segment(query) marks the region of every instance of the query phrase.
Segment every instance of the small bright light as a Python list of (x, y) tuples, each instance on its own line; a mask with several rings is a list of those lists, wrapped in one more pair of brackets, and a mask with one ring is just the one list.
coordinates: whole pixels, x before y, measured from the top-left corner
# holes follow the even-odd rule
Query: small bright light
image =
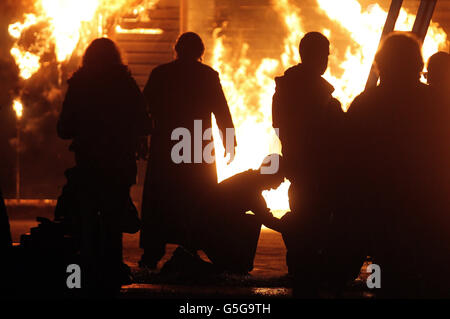
[(23, 107), (22, 103), (18, 100), (14, 100), (13, 104), (13, 108), (15, 112), (18, 119), (22, 118), (23, 114)]
[(158, 28), (138, 28), (128, 29), (124, 29), (119, 25), (117, 25), (115, 29), (116, 33), (125, 34), (143, 34), (154, 35), (158, 35), (163, 33), (163, 30)]

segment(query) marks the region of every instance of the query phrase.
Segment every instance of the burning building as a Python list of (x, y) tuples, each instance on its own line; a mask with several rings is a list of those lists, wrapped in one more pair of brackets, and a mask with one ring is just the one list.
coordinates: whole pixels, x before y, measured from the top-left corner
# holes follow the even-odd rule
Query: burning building
[[(24, 0), (20, 1), (6, 1), (9, 22), (7, 26), (9, 40), (7, 52), (2, 52), (2, 59), (11, 63), (17, 78), (8, 99), (10, 113), (22, 104), (23, 109), (15, 114), (21, 122), (22, 138), (20, 146), (14, 129), (8, 135), (9, 147), (1, 148), (12, 154), (5, 154), (5, 171), (16, 170), (15, 152), (21, 153), (22, 175), (23, 197), (55, 197), (64, 181), (61, 177), (64, 169), (71, 165), (71, 156), (65, 143), (56, 139), (55, 125), (65, 88), (65, 81), (77, 67), (82, 53), (89, 42), (96, 37), (107, 36), (117, 41), (139, 85), (143, 87), (152, 69), (158, 64), (170, 61), (173, 57), (172, 46), (181, 31), (194, 31), (201, 35), (206, 45), (205, 63), (209, 64), (219, 72), (236, 128), (237, 144), (235, 160), (228, 166), (222, 149), (216, 144), (218, 180), (222, 180), (247, 169), (257, 169), (267, 154), (282, 152), (282, 146), (272, 125), (271, 101), (275, 88), (274, 77), (282, 74), (283, 70), (299, 62), (298, 43), (303, 34), (309, 31), (319, 31), (329, 37), (331, 44), (330, 64), (325, 76), (335, 87), (335, 96), (346, 110), (353, 99), (364, 89), (391, 1), (386, 0), (199, 0)], [(425, 60), (438, 50), (448, 50), (447, 34), (450, 30), (450, 1), (440, 0), (437, 5), (435, 14), (423, 46)], [(282, 212), (290, 209), (286, 193), (290, 183), (286, 180), (278, 190), (266, 190), (263, 194), (270, 208)], [(403, 31), (412, 29), (419, 1), (406, 0), (394, 28)], [(1, 173), (9, 179), (1, 182), (6, 185), (14, 184), (14, 175)], [(15, 188), (5, 186), (7, 195), (13, 197)], [(135, 196), (139, 198), (139, 184)]]

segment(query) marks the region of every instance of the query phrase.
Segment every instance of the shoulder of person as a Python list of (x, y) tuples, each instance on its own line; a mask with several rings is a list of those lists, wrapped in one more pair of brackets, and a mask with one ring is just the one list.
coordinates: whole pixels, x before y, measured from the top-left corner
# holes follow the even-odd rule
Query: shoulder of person
[(341, 103), (337, 98), (333, 97), (331, 97), (329, 104), (329, 105), (331, 108), (331, 109), (340, 113), (343, 112)]
[(77, 70), (70, 76), (70, 77), (67, 81), (67, 83), (70, 85), (68, 86), (73, 86), (80, 82), (82, 82), (85, 77), (84, 73), (85, 73), (81, 68)]
[(348, 109), (347, 113), (351, 115), (352, 114), (356, 112), (357, 113), (369, 107), (378, 94), (380, 89), (380, 87), (376, 86), (378, 87), (369, 88), (360, 93), (353, 101)]
[(420, 82), (418, 86), (418, 88), (419, 92), (425, 95), (433, 95), (434, 91), (431, 86), (428, 85), (421, 82)]
[(206, 74), (208, 76), (212, 78), (219, 78), (219, 72), (214, 69), (210, 66), (200, 62), (198, 62), (198, 66), (200, 70)]
[(159, 75), (169, 72), (175, 68), (176, 68), (176, 61), (172, 61), (167, 63), (161, 64), (152, 69), (151, 74), (152, 76)]
[[(298, 81), (301, 76), (301, 64), (297, 64), (297, 65), (291, 67), (286, 70), (282, 76), (275, 77), (275, 81), (277, 88), (287, 85), (292, 82), (293, 82), (298, 85)], [(295, 81), (293, 81), (294, 79), (295, 77)]]

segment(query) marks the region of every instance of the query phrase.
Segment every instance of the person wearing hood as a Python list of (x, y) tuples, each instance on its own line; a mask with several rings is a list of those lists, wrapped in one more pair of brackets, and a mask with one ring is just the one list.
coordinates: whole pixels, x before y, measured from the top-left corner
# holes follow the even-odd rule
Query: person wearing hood
[(273, 127), (279, 129), (279, 135), (282, 145), (281, 171), (291, 182), (289, 193), (291, 211), (282, 218), (281, 229), (287, 250), (287, 263), (290, 274), (294, 276), (295, 292), (300, 296), (316, 296), (321, 279), (325, 278), (326, 269), (330, 264), (327, 260), (327, 246), (333, 233), (332, 228), (338, 207), (340, 172), (342, 157), (342, 129), (344, 114), (339, 101), (332, 96), (334, 87), (322, 77), (328, 67), (329, 47), (329, 40), (319, 32), (310, 32), (303, 37), (299, 47), (301, 63), (288, 69), (283, 76), (276, 78), (276, 89), (273, 99)]
[(118, 49), (114, 42), (106, 38), (98, 38), (91, 43), (83, 56), (82, 65), (68, 81), (68, 88), (57, 126), (57, 131), (60, 138), (73, 140), (70, 149), (75, 153), (76, 167), (76, 177), (71, 177), (76, 196), (75, 201), (79, 206), (81, 232), (82, 281), (89, 294), (103, 293), (107, 294), (116, 293), (120, 287), (120, 280), (122, 265), (122, 238), (123, 224), (130, 207), (130, 188), (136, 181), (137, 168), (136, 163), (140, 142), (151, 131), (151, 122), (147, 112), (145, 99), (127, 67), (123, 63)]

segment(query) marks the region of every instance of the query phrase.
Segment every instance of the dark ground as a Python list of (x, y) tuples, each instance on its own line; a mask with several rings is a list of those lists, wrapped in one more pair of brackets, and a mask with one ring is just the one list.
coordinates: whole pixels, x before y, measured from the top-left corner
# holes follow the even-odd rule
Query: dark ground
[[(204, 298), (292, 298), (292, 290), (285, 262), (285, 247), (280, 234), (268, 229), (262, 229), (254, 262), (254, 268), (248, 276), (229, 275), (208, 275), (189, 278), (171, 275), (164, 275), (159, 273), (163, 265), (171, 256), (177, 245), (167, 245), (167, 252), (163, 259), (158, 265), (158, 269), (154, 271), (139, 268), (138, 264), (142, 251), (139, 247), (139, 234), (125, 234), (123, 241), (124, 260), (132, 269), (134, 283), (123, 287), (122, 292), (122, 298), (183, 298), (187, 297)], [(21, 205), (10, 201), (7, 203), (13, 242), (19, 242), (21, 234), (29, 232), (30, 228), (37, 226), (36, 217), (40, 216), (53, 219), (54, 202), (42, 203), (34, 203), (30, 205)], [(368, 297), (364, 291), (350, 292), (349, 297)], [(200, 255), (204, 260), (208, 259), (201, 251)]]

